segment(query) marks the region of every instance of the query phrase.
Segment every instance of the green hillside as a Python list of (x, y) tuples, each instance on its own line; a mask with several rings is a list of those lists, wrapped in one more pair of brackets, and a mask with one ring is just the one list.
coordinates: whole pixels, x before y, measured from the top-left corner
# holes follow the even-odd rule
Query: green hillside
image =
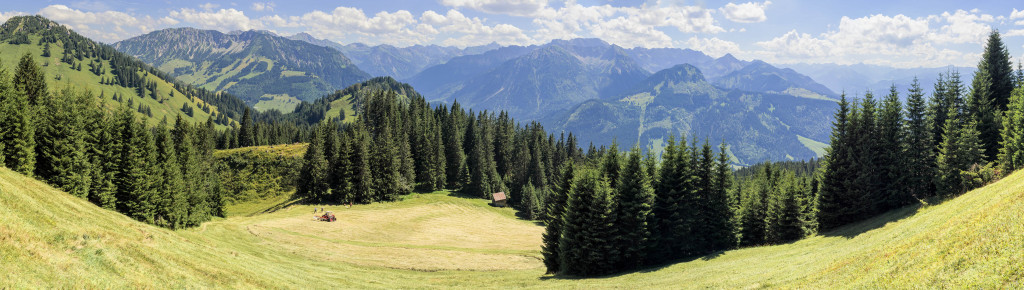
[(484, 288), (758, 288), (769, 287), (794, 288), (1012, 288), (1024, 282), (1024, 219), (1024, 172), (1015, 173), (995, 183), (938, 205), (909, 207), (791, 244), (741, 249), (636, 272), (594, 279), (569, 279), (545, 276), (539, 253), (541, 226), (515, 218), (512, 209), (489, 207), (485, 200), (462, 198), (444, 192), (411, 195), (398, 202), (346, 207), (333, 205), (322, 206), (338, 214), (339, 223), (313, 222), (313, 205), (294, 205), (266, 214), (216, 220), (194, 229), (173, 231), (143, 224), (5, 169), (0, 169), (0, 259), (0, 287), (108, 288), (112, 287), (351, 288), (410, 288), (435, 287)]
[(134, 56), (187, 83), (214, 91), (224, 91), (239, 96), (249, 104), (261, 111), (277, 109), (285, 113), (290, 112), (300, 100), (310, 102), (334, 91), (365, 80), (370, 76), (355, 66), (346, 56), (336, 49), (311, 44), (304, 41), (293, 40), (264, 31), (249, 31), (225, 34), (214, 30), (201, 30), (193, 28), (173, 28), (156, 31), (115, 43), (114, 48)]
[[(130, 63), (121, 66), (141, 68), (135, 74), (140, 78), (139, 82), (150, 84), (145, 97), (139, 97), (137, 88), (125, 86), (109, 80), (119, 79), (113, 68), (112, 62), (129, 57), (121, 55), (104, 55), (103, 49), (110, 47), (89, 40), (52, 21), (36, 16), (10, 18), (0, 29), (0, 64), (9, 72), (13, 72), (21, 57), (28, 52), (40, 66), (45, 74), (48, 87), (53, 91), (68, 85), (87, 90), (99, 98), (102, 106), (111, 110), (130, 103), (133, 109), (143, 106), (148, 108), (152, 116), (147, 118), (150, 125), (157, 125), (164, 117), (172, 121), (178, 114), (193, 122), (205, 122), (212, 114), (217, 116), (221, 113), (216, 106), (196, 97), (189, 97), (174, 86), (173, 81), (147, 71), (148, 66), (134, 66)], [(75, 64), (75, 68), (64, 59), (66, 51), (65, 46), (66, 41), (73, 41), (77, 50), (71, 51), (69, 57)], [(89, 70), (93, 63), (103, 69), (98, 74)], [(192, 115), (187, 114), (181, 109), (186, 106), (192, 108)], [(44, 57), (43, 52), (48, 45), (50, 56)], [(120, 101), (113, 98), (115, 94), (119, 96)], [(152, 95), (153, 87), (157, 93)], [(44, 38), (49, 41), (39, 41)]]

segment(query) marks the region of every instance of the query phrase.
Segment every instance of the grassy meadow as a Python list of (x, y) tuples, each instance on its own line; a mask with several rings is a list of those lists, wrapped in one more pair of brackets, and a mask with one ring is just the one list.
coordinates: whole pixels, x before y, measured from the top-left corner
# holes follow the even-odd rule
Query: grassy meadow
[[(490, 207), (486, 200), (462, 197), (448, 192), (413, 194), (397, 202), (362, 205), (303, 205), (285, 197), (229, 207), (230, 217), (208, 222), (197, 228), (174, 231), (143, 224), (52, 188), (40, 182), (5, 169), (0, 169), (0, 284), (0, 288), (51, 287), (68, 288), (196, 288), (201, 287), (262, 288), (708, 288), (1015, 288), (1024, 282), (1024, 186), (1024, 172), (1018, 172), (998, 182), (937, 205), (920, 205), (894, 211), (873, 219), (790, 244), (733, 250), (650, 269), (606, 277), (586, 279), (545, 275), (540, 256), (542, 225), (517, 218), (511, 209)], [(315, 222), (313, 209), (322, 207), (337, 214), (338, 223)]]

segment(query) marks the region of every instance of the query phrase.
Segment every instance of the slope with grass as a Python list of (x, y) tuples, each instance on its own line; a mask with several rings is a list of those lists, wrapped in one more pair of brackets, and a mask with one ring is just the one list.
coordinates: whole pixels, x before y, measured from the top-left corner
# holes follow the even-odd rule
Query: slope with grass
[[(1024, 219), (1024, 172), (1018, 172), (998, 182), (937, 205), (912, 206), (831, 232), (786, 245), (741, 249), (631, 273), (591, 279), (544, 276), (539, 254), (541, 226), (516, 218), (511, 209), (489, 207), (484, 200), (460, 197), (443, 192), (411, 195), (398, 202), (347, 207), (335, 205), (300, 205), (287, 201), (274, 205), (283, 209), (264, 214), (231, 217), (209, 222), (198, 228), (172, 231), (142, 224), (5, 169), (0, 169), (0, 259), (0, 287), (54, 286), (63, 288), (154, 287), (368, 288), (459, 287), (484, 288), (708, 288), (860, 288), (905, 287), (1002, 288), (1024, 284)], [(320, 207), (336, 212), (339, 223), (313, 222), (313, 209)]]
[[(175, 87), (172, 79), (165, 79), (160, 76), (143, 71), (134, 72), (142, 76), (145, 82), (155, 84), (157, 95), (138, 96), (136, 88), (123, 86), (115, 83), (102, 83), (103, 80), (113, 80), (116, 76), (112, 70), (111, 60), (98, 57), (75, 59), (75, 63), (85, 68), (77, 69), (61, 60), (66, 52), (61, 38), (49, 44), (50, 56), (43, 56), (45, 44), (40, 44), (40, 39), (49, 33), (66, 34), (66, 39), (74, 39), (81, 37), (57, 23), (38, 16), (19, 16), (10, 19), (0, 27), (0, 65), (12, 75), (22, 56), (28, 54), (32, 56), (34, 61), (42, 68), (48, 86), (53, 92), (67, 86), (88, 91), (98, 98), (97, 104), (112, 111), (130, 100), (133, 110), (140, 105), (150, 108), (153, 117), (147, 118), (150, 125), (155, 125), (165, 118), (173, 121), (177, 115), (181, 115), (187, 120), (193, 122), (205, 122), (213, 114), (222, 114), (217, 106), (199, 98), (189, 98)], [(104, 69), (99, 75), (89, 71), (89, 66), (94, 62)], [(77, 45), (87, 45), (91, 47), (100, 47), (104, 45), (90, 40), (85, 40)], [(14, 43), (10, 40), (23, 35), (29, 43)], [(182, 111), (183, 106), (193, 107), (193, 115), (188, 115)], [(122, 98), (120, 102), (111, 98), (116, 94)], [(199, 109), (209, 105), (209, 112)]]

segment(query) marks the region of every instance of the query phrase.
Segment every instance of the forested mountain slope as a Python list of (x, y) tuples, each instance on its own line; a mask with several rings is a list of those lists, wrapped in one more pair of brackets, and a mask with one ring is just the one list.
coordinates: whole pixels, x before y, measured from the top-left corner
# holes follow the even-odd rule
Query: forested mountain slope
[(241, 97), (250, 105), (261, 103), (264, 110), (273, 109), (289, 112), (300, 100), (311, 101), (334, 91), (368, 79), (370, 75), (359, 69), (343, 54), (337, 50), (279, 36), (264, 31), (249, 31), (227, 34), (212, 30), (203, 30), (192, 28), (173, 28), (156, 31), (113, 44), (119, 50), (139, 58), (184, 81), (213, 91), (225, 91)]
[(165, 118), (172, 120), (179, 114), (191, 122), (204, 122), (212, 116), (218, 125), (227, 125), (240, 118), (244, 105), (232, 96), (209, 93), (182, 85), (176, 85), (173, 78), (134, 58), (117, 51), (110, 46), (98, 43), (82, 36), (53, 21), (37, 16), (19, 16), (10, 19), (0, 27), (0, 62), (9, 73), (14, 71), (23, 56), (28, 55), (40, 66), (48, 87), (53, 91), (69, 86), (86, 90), (99, 99), (99, 104), (111, 111), (122, 105), (129, 107), (148, 119), (150, 125), (155, 125)]
[(636, 143), (660, 151), (664, 140), (671, 135), (701, 139), (708, 138), (712, 143), (727, 142), (734, 164), (750, 165), (767, 160), (802, 160), (821, 156), (828, 138), (830, 124), (836, 105), (835, 101), (800, 97), (788, 95), (720, 89), (707, 82), (699, 69), (690, 65), (680, 65), (659, 72), (640, 83), (631, 91), (616, 99), (588, 101), (568, 111), (543, 119), (542, 123), (552, 126), (555, 131), (573, 132), (582, 142), (593, 141), (595, 145), (610, 145), (614, 139), (627, 146)]

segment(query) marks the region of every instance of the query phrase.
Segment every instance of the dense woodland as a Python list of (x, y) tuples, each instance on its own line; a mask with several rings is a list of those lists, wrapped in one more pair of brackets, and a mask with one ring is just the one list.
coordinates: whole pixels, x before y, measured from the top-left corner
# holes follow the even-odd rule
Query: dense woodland
[[(1014, 70), (998, 33), (992, 32), (971, 84), (965, 84), (956, 70), (941, 75), (929, 99), (915, 81), (903, 104), (895, 87), (878, 100), (871, 92), (852, 100), (842, 96), (833, 125), (831, 146), (821, 161), (766, 163), (733, 172), (725, 143), (716, 149), (706, 141), (670, 138), (660, 157), (633, 145), (626, 153), (617, 146), (581, 149), (572, 133), (550, 134), (539, 123), (520, 124), (504, 113), (465, 111), (458, 102), (431, 106), (421, 95), (392, 90), (395, 84), (352, 88), (330, 96), (331, 101), (363, 90), (356, 100), (357, 120), (322, 120), (330, 101), (300, 105), (294, 114), (256, 113), (235, 97), (176, 84), (177, 91), (212, 103), (223, 113), (198, 124), (189, 124), (180, 117), (149, 128), (140, 119), (149, 109), (131, 105), (131, 96), (112, 114), (101, 109), (94, 94), (69, 88), (52, 92), (31, 56), (24, 56), (12, 75), (0, 69), (0, 164), (138, 220), (172, 228), (192, 227), (223, 213), (224, 191), (213, 150), (309, 141), (295, 184), (297, 194), (314, 203), (365, 203), (395, 200), (414, 191), (451, 190), (470, 197), (489, 198), (496, 192), (506, 192), (523, 219), (544, 221), (543, 254), (547, 272), (579, 276), (603, 275), (711, 254), (736, 247), (784, 243), (865, 219), (889, 210), (951, 197), (983, 185), (1024, 166), (1024, 70)], [(109, 68), (118, 77), (102, 81), (135, 88), (139, 98), (149, 96), (155, 86), (144, 81), (145, 74), (161, 74), (153, 68), (59, 27), (46, 27), (40, 45), (63, 44), (65, 62), (76, 67), (87, 61), (89, 70), (99, 75)], [(29, 44), (27, 35), (10, 33), (9, 42)], [(109, 60), (110, 68), (94, 65), (93, 59)], [(187, 116), (194, 108), (185, 106), (180, 113)]]

